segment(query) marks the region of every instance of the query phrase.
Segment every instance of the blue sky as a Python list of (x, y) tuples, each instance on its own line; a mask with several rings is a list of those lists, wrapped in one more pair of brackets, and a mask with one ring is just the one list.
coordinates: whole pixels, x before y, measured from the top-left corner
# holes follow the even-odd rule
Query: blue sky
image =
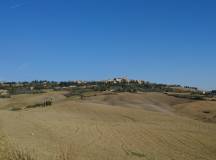
[(196, 86), (202, 89), (216, 89), (216, 0), (97, 0), (0, 0), (0, 80), (16, 81), (40, 79), (55, 80), (72, 80), (76, 79), (91, 80), (106, 79), (118, 76), (127, 76), (133, 79), (142, 79), (154, 82), (167, 83)]

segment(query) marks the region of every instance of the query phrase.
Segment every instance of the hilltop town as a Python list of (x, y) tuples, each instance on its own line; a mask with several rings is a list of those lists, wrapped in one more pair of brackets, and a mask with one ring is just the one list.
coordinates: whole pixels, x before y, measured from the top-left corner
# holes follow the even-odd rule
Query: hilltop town
[[(161, 92), (167, 94), (176, 96), (181, 97), (181, 96), (186, 97), (201, 99), (204, 97), (213, 98), (216, 94), (216, 90), (208, 91), (202, 91), (195, 87), (184, 86), (176, 85), (172, 85), (152, 83), (147, 81), (141, 80), (131, 80), (127, 78), (123, 77), (124, 78), (115, 78), (110, 80), (92, 81), (84, 81), (80, 80), (72, 81), (64, 81), (60, 82), (52, 81), (39, 81), (37, 80), (29, 82), (0, 82), (0, 98), (8, 98), (12, 95), (23, 94), (37, 94), (46, 92), (48, 90), (61, 91), (71, 91), (78, 90), (81, 92), (97, 91), (116, 92), (134, 92), (132, 93), (139, 92)], [(187, 93), (185, 95), (181, 93)]]

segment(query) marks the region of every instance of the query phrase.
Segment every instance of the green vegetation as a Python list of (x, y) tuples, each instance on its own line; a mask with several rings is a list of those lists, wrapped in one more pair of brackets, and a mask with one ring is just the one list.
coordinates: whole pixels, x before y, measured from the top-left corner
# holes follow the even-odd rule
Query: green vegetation
[(146, 155), (145, 154), (132, 151), (131, 152), (130, 151), (131, 155), (136, 156), (142, 158), (142, 157), (146, 157)]
[(173, 96), (179, 98), (184, 98), (194, 100), (205, 100), (205, 97), (203, 95), (195, 94), (170, 94), (168, 95)]
[[(65, 82), (43, 81), (21, 82), (10, 82), (0, 83), (0, 90), (7, 92), (9, 94), (1, 95), (0, 93), (0, 98), (10, 98), (11, 95), (22, 94), (38, 94), (46, 92), (47, 90), (64, 91), (68, 91), (68, 93), (64, 95), (67, 97), (79, 97), (81, 100), (87, 96), (92, 96), (96, 92), (129, 92), (133, 93), (140, 92), (151, 92), (174, 93), (188, 93), (191, 95), (185, 94), (171, 94), (174, 96), (180, 98), (187, 98), (195, 100), (203, 100), (204, 96), (210, 98), (214, 98), (216, 91), (205, 92), (205, 95), (195, 87), (191, 87), (187, 86), (183, 87), (179, 85), (171, 85), (151, 83), (146, 81), (133, 80), (129, 80), (126, 78), (114, 78), (116, 79), (105, 81), (69, 81)], [(51, 104), (46, 104), (49, 105)], [(31, 106), (34, 107), (36, 106)]]
[(146, 83), (140, 84), (136, 82), (131, 82), (129, 83), (97, 83), (96, 87), (95, 88), (96, 91), (106, 91), (123, 92), (133, 92), (131, 93), (138, 92), (158, 92), (171, 91), (172, 89), (168, 87), (167, 86), (162, 84)]
[(25, 109), (30, 109), (34, 108), (43, 107), (51, 106), (53, 103), (53, 101), (51, 97), (47, 98), (46, 98), (43, 103), (38, 103), (30, 105), (25, 106), (24, 108), (24, 105), (21, 109), (21, 107), (13, 107), (9, 110), (14, 111), (19, 111)]
[(24, 108), (27, 109), (40, 107), (44, 106), (43, 105), (43, 103), (36, 103), (38, 104), (29, 105)]
[(95, 91), (93, 88), (81, 88), (77, 87), (77, 88), (70, 89), (68, 93), (64, 95), (67, 97), (78, 96), (84, 96), (89, 93), (91, 93)]
[(18, 107), (17, 107), (13, 107), (12, 106), (11, 111), (19, 111), (23, 109)]

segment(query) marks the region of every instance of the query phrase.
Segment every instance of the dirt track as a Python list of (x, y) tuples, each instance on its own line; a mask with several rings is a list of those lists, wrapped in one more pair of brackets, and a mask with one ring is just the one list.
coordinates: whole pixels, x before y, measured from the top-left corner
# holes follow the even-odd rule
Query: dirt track
[[(100, 96), (89, 98), (84, 101), (75, 101), (67, 100), (60, 96), (55, 105), (48, 108), (38, 108), (13, 112), (6, 109), (12, 102), (7, 102), (1, 103), (3, 108), (0, 112), (0, 128), (2, 132), (8, 136), (10, 140), (31, 150), (35, 150), (41, 160), (52, 160), (61, 149), (65, 150), (69, 149), (75, 160), (134, 160), (138, 159), (155, 160), (211, 160), (216, 160), (216, 125), (211, 123), (205, 123), (191, 119), (187, 117), (177, 115), (171, 106), (178, 105), (182, 105), (188, 101), (170, 98), (170, 97), (154, 93), (152, 94), (142, 95), (123, 94), (112, 96)], [(22, 103), (26, 104), (32, 101), (41, 99), (35, 96), (27, 98)], [(22, 96), (14, 99), (13, 103), (21, 103)]]

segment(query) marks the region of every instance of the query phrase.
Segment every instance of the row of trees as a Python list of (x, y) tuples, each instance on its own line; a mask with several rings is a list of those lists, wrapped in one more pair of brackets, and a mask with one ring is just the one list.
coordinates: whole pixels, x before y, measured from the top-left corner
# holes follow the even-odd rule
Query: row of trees
[(137, 91), (144, 92), (148, 91), (163, 92), (169, 92), (174, 91), (171, 88), (166, 85), (162, 84), (148, 83), (150, 82), (140, 84), (136, 82), (132, 82), (128, 83), (129, 82), (119, 83), (104, 83), (100, 82), (102, 83), (97, 83), (95, 89), (97, 91), (108, 91), (125, 92), (139, 92)]

